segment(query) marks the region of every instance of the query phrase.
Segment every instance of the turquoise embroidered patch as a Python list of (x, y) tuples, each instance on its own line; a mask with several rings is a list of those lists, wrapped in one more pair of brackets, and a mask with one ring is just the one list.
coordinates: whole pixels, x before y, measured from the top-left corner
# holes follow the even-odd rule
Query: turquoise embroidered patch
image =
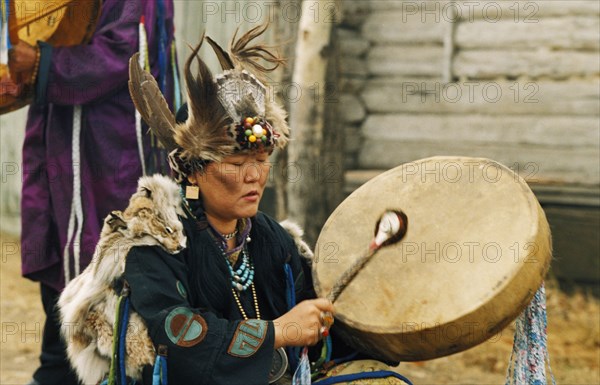
[(228, 353), (233, 356), (245, 358), (251, 356), (258, 351), (264, 341), (268, 328), (268, 324), (266, 320), (250, 320), (242, 321), (239, 325), (234, 335), (228, 350)]
[(172, 310), (165, 319), (165, 331), (168, 338), (176, 345), (184, 347), (190, 347), (199, 343), (205, 338), (207, 331), (207, 324), (203, 317), (193, 312), (189, 308), (183, 307), (179, 307)]
[(187, 292), (181, 281), (177, 280), (176, 285), (177, 290), (180, 295), (184, 298), (187, 299)]

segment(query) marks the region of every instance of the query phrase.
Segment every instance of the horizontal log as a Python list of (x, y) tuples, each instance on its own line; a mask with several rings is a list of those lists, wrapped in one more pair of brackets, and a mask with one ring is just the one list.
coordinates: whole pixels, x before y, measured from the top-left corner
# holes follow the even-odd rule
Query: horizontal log
[(352, 30), (344, 29), (337, 29), (336, 34), (339, 42), (341, 57), (358, 57), (363, 55), (370, 49), (371, 43), (360, 35), (358, 32)]
[(493, 144), (549, 146), (567, 148), (598, 148), (600, 144), (600, 121), (595, 117), (569, 117), (501, 116), (472, 115), (466, 116), (455, 115), (379, 114), (369, 116), (362, 125), (361, 129), (362, 137), (369, 138), (376, 138), (382, 141), (395, 141), (399, 143), (406, 141), (428, 141), (451, 142), (458, 139), (462, 142), (477, 145)]
[(376, 46), (370, 50), (367, 59), (367, 66), (371, 74), (382, 76), (441, 76), (443, 61), (443, 48), (440, 46)]
[(561, 17), (543, 18), (534, 23), (514, 22), (510, 20), (503, 20), (499, 22), (490, 22), (483, 20), (477, 20), (473, 22), (460, 22), (456, 28), (456, 44), (458, 49), (504, 49), (545, 48), (549, 49), (588, 50), (598, 51), (600, 47), (600, 40), (597, 35), (600, 30), (600, 20), (596, 17), (573, 16), (571, 17)]
[(349, 94), (341, 94), (339, 98), (339, 105), (338, 109), (340, 114), (339, 118), (341, 122), (346, 123), (358, 123), (362, 121), (366, 116), (366, 111), (363, 104), (356, 95)]
[(438, 13), (440, 18), (444, 17), (449, 18), (451, 8), (455, 7), (453, 12), (460, 15), (462, 20), (485, 19), (491, 20), (497, 18), (496, 14), (500, 9), (502, 19), (522, 21), (533, 21), (542, 17), (572, 15), (600, 15), (600, 3), (594, 0), (545, 0), (539, 1), (491, 0), (484, 0), (472, 1), (468, 0), (458, 1), (438, 0), (434, 1), (426, 0), (388, 0), (384, 1), (372, 1), (370, 7), (372, 11), (402, 11), (408, 17), (433, 17), (433, 12)]
[(364, 87), (366, 83), (366, 76), (356, 76), (347, 75), (343, 76), (340, 76), (339, 86), (340, 92), (356, 93), (360, 93)]
[(368, 73), (367, 65), (364, 59), (352, 57), (347, 57), (339, 61), (340, 74), (343, 76), (350, 76), (367, 77)]
[(531, 78), (546, 77), (556, 79), (565, 79), (573, 76), (578, 77), (595, 76), (600, 74), (600, 56), (598, 52), (550, 51), (539, 51), (525, 50), (519, 51), (497, 50), (477, 50), (461, 51), (456, 55), (453, 66), (453, 74), (459, 78), (482, 79), (496, 79), (500, 77), (516, 77), (527, 76)]
[(367, 82), (361, 97), (370, 113), (413, 113), (458, 114), (472, 113), (494, 115), (561, 115), (600, 116), (600, 107), (598, 101), (600, 97), (600, 80), (575, 80), (567, 82), (546, 81), (478, 81), (444, 84), (439, 82), (423, 81), (394, 81), (383, 79), (374, 79)]
[(348, 125), (344, 125), (343, 132), (345, 136), (344, 141), (344, 149), (346, 153), (357, 153), (361, 149), (362, 145), (362, 141), (360, 133), (360, 127), (350, 124), (346, 124)]
[(405, 17), (403, 11), (392, 11), (387, 10), (372, 13), (368, 15), (363, 27), (363, 34), (365, 38), (377, 44), (403, 43), (408, 44), (436, 43), (441, 45), (443, 41), (443, 37), (449, 23), (445, 21), (437, 21), (433, 18), (423, 21), (419, 18), (413, 17)]
[[(341, 6), (337, 8), (341, 14), (341, 25), (357, 28), (363, 23), (365, 18), (364, 15), (370, 11), (370, 0), (355, 0), (351, 1), (337, 2)], [(339, 15), (336, 14), (337, 19)], [(333, 0), (332, 3), (336, 3)]]
[[(546, 147), (527, 145), (512, 146), (492, 143), (477, 145), (457, 140), (452, 142), (444, 141), (429, 142), (419, 141), (398, 141), (384, 140), (374, 137), (366, 138), (359, 157), (359, 167), (366, 169), (388, 169), (409, 161), (439, 155), (455, 155), (490, 158), (506, 165), (519, 173), (529, 181), (539, 183), (550, 181), (564, 183), (600, 184), (598, 160), (600, 155), (598, 148), (575, 149)], [(452, 176), (443, 173), (452, 171), (437, 170), (440, 178)]]

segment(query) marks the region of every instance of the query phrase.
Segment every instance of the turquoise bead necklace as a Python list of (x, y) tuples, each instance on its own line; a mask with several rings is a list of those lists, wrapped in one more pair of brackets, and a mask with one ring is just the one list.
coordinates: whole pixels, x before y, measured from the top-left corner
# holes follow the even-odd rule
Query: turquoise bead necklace
[[(242, 258), (242, 262), (238, 268), (234, 271), (233, 266), (228, 257), (226, 250), (226, 244), (221, 245), (222, 242), (217, 242), (219, 248), (224, 258), (230, 274), (230, 279), (231, 287), (239, 292), (247, 290), (253, 284), (254, 274), (254, 265), (249, 256), (247, 248), (247, 243), (252, 239), (248, 236), (243, 241), (243, 246), (241, 252)], [(197, 221), (196, 217), (192, 211), (182, 189), (180, 187), (180, 193), (186, 211), (191, 215), (193, 219)], [(219, 234), (226, 241), (235, 237), (238, 233), (237, 228), (232, 234)]]

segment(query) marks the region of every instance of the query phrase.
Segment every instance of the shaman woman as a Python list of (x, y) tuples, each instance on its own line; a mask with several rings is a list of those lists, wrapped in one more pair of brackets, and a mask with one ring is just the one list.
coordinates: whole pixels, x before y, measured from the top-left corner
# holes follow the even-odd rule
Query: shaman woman
[[(117, 211), (107, 218), (98, 250), (109, 250), (112, 246), (105, 242), (114, 231), (130, 235), (130, 245), (122, 273), (109, 292), (127, 293), (128, 308), (143, 320), (144, 331), (126, 326), (127, 348), (113, 351), (109, 377), (132, 378), (145, 384), (152, 383), (153, 366), (135, 346), (147, 347), (166, 362), (166, 366), (154, 365), (158, 378), (166, 376), (170, 384), (267, 384), (284, 374), (292, 347), (312, 346), (328, 334), (333, 306), (327, 299), (314, 299), (308, 259), (301, 254), (311, 254), (297, 229), (295, 239), (279, 224), (257, 210), (269, 173), (269, 156), (274, 149), (285, 147), (289, 132), (283, 110), (266, 96), (266, 88), (256, 76), (277, 67), (281, 60), (260, 45), (248, 46), (251, 40), (263, 33), (267, 27), (256, 27), (240, 38), (228, 53), (207, 37), (225, 71), (214, 79), (204, 62), (198, 58), (198, 76), (192, 76), (190, 68), (201, 46), (201, 42), (186, 63), (185, 75), (188, 91), (188, 118), (177, 125), (153, 79), (139, 68), (135, 55), (130, 62), (130, 91), (140, 113), (169, 152), (169, 161), (178, 185), (162, 176), (158, 184), (171, 184), (163, 190), (179, 189), (181, 197), (174, 195), (182, 206), (177, 208), (186, 240), (184, 250), (174, 252), (161, 242), (148, 242), (146, 238), (167, 239), (175, 226), (157, 226), (166, 218), (173, 217), (167, 210), (168, 204), (158, 202), (140, 207), (139, 196), (134, 195), (122, 218)], [(98, 355), (82, 360), (89, 350), (102, 351), (103, 337), (113, 314), (122, 319), (124, 310), (105, 298), (102, 307), (89, 299), (76, 300), (85, 289), (84, 279), (97, 282), (105, 268), (116, 269), (97, 255), (94, 277), (87, 271), (65, 290), (60, 302), (64, 321), (76, 318), (82, 308), (90, 308), (82, 323), (91, 325), (68, 343), (71, 350), (78, 340), (96, 340), (69, 354), (80, 376), (91, 379), (91, 362), (102, 362)], [(146, 231), (129, 224), (128, 220), (142, 214), (151, 222)], [(145, 200), (161, 200), (159, 192), (141, 183), (141, 189), (146, 191)], [(275, 65), (271, 69), (253, 63), (257, 57)], [(115, 355), (126, 361), (120, 372)], [(103, 318), (105, 332), (98, 325), (97, 318)]]
[[(196, 48), (184, 67), (188, 93), (188, 113), (184, 123), (176, 123), (152, 77), (138, 68), (136, 55), (130, 62), (130, 91), (137, 108), (169, 153), (169, 160), (176, 182), (160, 176), (142, 178), (129, 206), (123, 213), (114, 211), (106, 220), (93, 265), (67, 287), (59, 302), (63, 323), (75, 327), (62, 329), (68, 341), (70, 359), (82, 379), (92, 382), (108, 377), (108, 384), (126, 385), (130, 379), (146, 384), (208, 384), (290, 384), (292, 371), (298, 366), (300, 346), (313, 346), (323, 339), (328, 341), (315, 353), (321, 363), (332, 358), (329, 328), (333, 322), (331, 301), (315, 298), (310, 269), (310, 249), (301, 239), (301, 230), (292, 225), (282, 226), (258, 210), (269, 172), (269, 157), (273, 149), (285, 147), (289, 131), (282, 108), (267, 97), (265, 87), (258, 77), (278, 66), (282, 61), (261, 45), (248, 46), (250, 42), (265, 31), (266, 27), (256, 27), (234, 42), (230, 54), (207, 37), (225, 71), (214, 78), (202, 60), (198, 58), (198, 76), (191, 76), (191, 66), (203, 42)], [(335, 342), (334, 353), (339, 356), (348, 354), (344, 344)], [(311, 383), (309, 369), (296, 372), (302, 375), (301, 384)], [(264, 67), (253, 60), (261, 58), (274, 67)]]
[[(268, 383), (274, 361), (286, 361), (282, 347), (313, 345), (321, 339), (322, 313), (334, 311), (331, 303), (323, 299), (302, 300), (314, 297), (306, 260), (300, 254), (292, 237), (273, 220), (257, 211), (269, 173), (269, 156), (274, 149), (286, 145), (288, 132), (283, 110), (267, 98), (263, 84), (243, 67), (248, 65), (259, 73), (267, 68), (252, 65), (248, 58), (256, 55), (278, 65), (281, 60), (260, 46), (246, 47), (252, 39), (265, 31), (258, 26), (233, 44), (231, 55), (209, 40), (226, 71), (214, 79), (205, 64), (198, 58), (199, 72), (194, 80), (190, 68), (200, 44), (186, 64), (185, 74), (188, 90), (189, 115), (184, 125), (157, 125), (157, 135), (171, 152), (169, 161), (181, 186), (186, 217), (183, 221), (188, 246), (181, 253), (170, 255), (158, 247), (133, 248), (127, 258), (124, 279), (130, 287), (132, 308), (145, 320), (154, 345), (168, 357), (168, 378), (171, 383), (253, 384)], [(290, 309), (285, 284), (299, 303)], [(143, 115), (154, 114), (158, 111), (145, 111)]]

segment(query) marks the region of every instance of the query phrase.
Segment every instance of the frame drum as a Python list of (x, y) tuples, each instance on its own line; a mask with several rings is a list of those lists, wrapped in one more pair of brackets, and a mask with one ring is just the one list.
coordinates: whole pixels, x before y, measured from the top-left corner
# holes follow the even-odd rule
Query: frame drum
[(531, 190), (522, 178), (503, 165), (488, 159), (460, 157), (435, 157), (405, 164), (375, 177), (351, 194), (332, 214), (322, 229), (316, 246), (313, 273), (315, 288), (319, 297), (326, 297), (338, 278), (359, 257), (364, 254), (373, 236), (374, 225), (380, 215), (388, 209), (400, 209), (408, 216), (408, 230), (401, 242), (380, 249), (339, 296), (336, 302), (336, 330), (351, 346), (381, 360), (400, 361), (415, 361), (435, 358), (465, 350), (487, 340), (498, 333), (522, 312), (542, 283), (551, 259), (551, 239), (549, 226), (543, 211)]

